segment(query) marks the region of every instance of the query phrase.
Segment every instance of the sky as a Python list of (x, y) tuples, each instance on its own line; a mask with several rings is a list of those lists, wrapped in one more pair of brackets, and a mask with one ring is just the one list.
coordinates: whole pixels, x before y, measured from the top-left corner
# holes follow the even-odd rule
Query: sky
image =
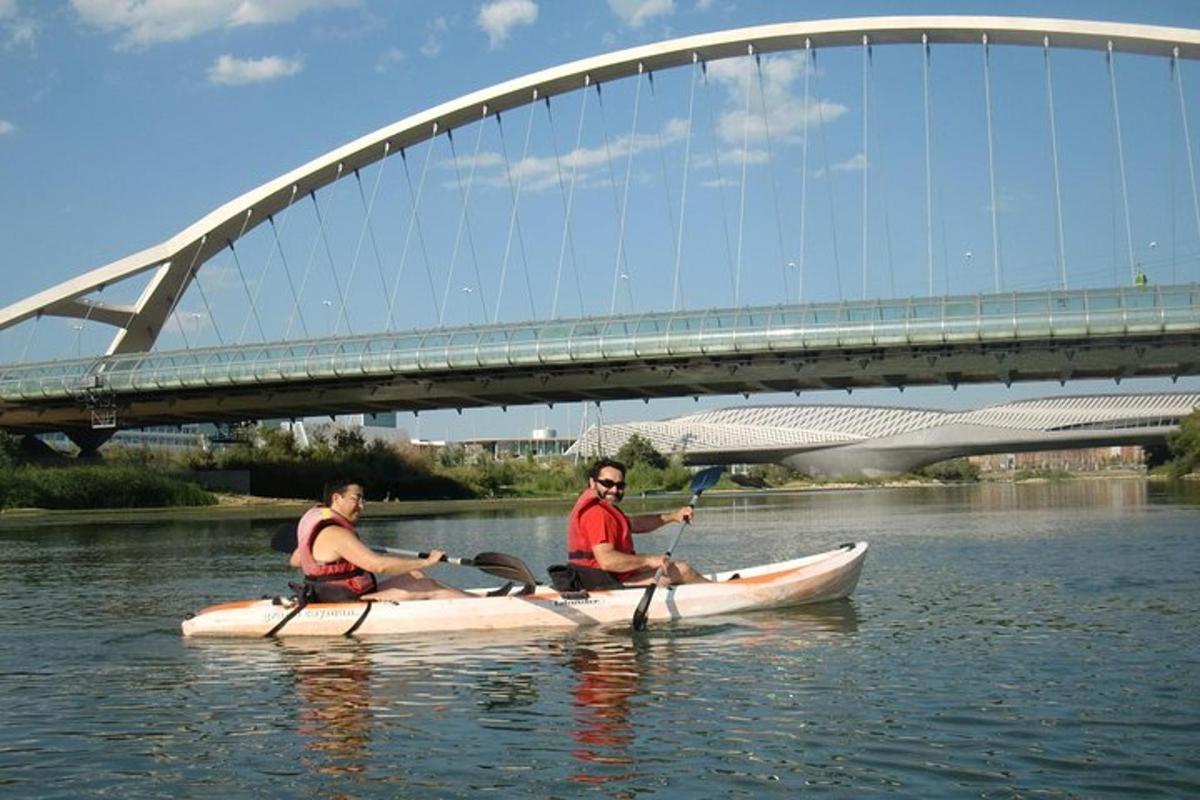
[[(685, 264), (678, 302), (693, 306), (923, 294), (930, 279), (936, 292), (988, 292), (1002, 267), (1004, 289), (1048, 289), (1058, 279), (1056, 262), (1041, 59), (995, 53), (995, 156), (1002, 179), (990, 200), (978, 53), (936, 54), (937, 218), (932, 230), (925, 219), (920, 56), (874, 50), (864, 148), (862, 55), (849, 48), (824, 56), (813, 72), (797, 53), (766, 58), (758, 82), (747, 59), (711, 64), (693, 153), (687, 131), (690, 74), (682, 69), (660, 76), (647, 97), (628, 82), (607, 94), (602, 127), (593, 106), (586, 135), (572, 143), (581, 102), (556, 99), (552, 127), (530, 121), (531, 143), (522, 154), (526, 114), (515, 110), (497, 130), (462, 131), (454, 155), (438, 144), (414, 154), (433, 163), (428, 207), (444, 211), (427, 235), (452, 263), (404, 313), (415, 327), (523, 318), (672, 308), (672, 270), (646, 264)], [(1200, 28), (1200, 4), (1192, 0), (1008, 0), (1004, 2), (668, 0), (500, 0), (430, 3), (338, 0), (0, 0), (0, 296), (1, 306), (160, 241), (240, 194), (370, 131), (496, 82), (601, 53), (691, 34), (801, 19), (904, 14), (993, 14), (1079, 18)], [(1124, 283), (1133, 260), (1157, 283), (1200, 279), (1200, 235), (1191, 220), (1182, 133), (1162, 65), (1121, 60), (1122, 97), (1125, 203), (1136, 210), (1125, 222), (1102, 58), (1055, 54), (1070, 283), (1074, 286)], [(604, 420), (658, 419), (708, 408), (774, 402), (847, 403), (963, 408), (1050, 394), (1198, 388), (1193, 378), (1164, 382), (1042, 384), (819, 393), (604, 404)], [(523, 434), (536, 427), (578, 433), (581, 407), (566, 406), (401, 415), (401, 424), (424, 439)], [(0, 333), (0, 362), (100, 352), (112, 330), (49, 320)], [(553, 151), (578, 171), (578, 220), (621, 217), (622, 249), (613, 260), (614, 227), (607, 223), (575, 228), (574, 285), (561, 275), (559, 188)], [(464, 170), (472, 176), (476, 212), (480, 250), (496, 254), (475, 281), (457, 224)], [(332, 298), (309, 292), (299, 318), (312, 335), (333, 332), (342, 322)], [(205, 268), (214, 303), (233, 307), (244, 288), (225, 280), (244, 264), (217, 259)], [(739, 209), (748, 220), (745, 262), (777, 265), (741, 279), (733, 264)], [(1200, 131), (1200, 69), (1184, 63), (1190, 130)], [(522, 237), (515, 245), (506, 205), (514, 174), (522, 181)], [(359, 331), (370, 331), (386, 305), (362, 284)], [(269, 246), (248, 241), (241, 259), (250, 270), (269, 260)], [(780, 214), (794, 214), (804, 186), (806, 240)], [(400, 250), (403, 223), (379, 231), (380, 247)], [(863, 174), (870, 178), (868, 232), (862, 226)], [(936, 273), (925, 275), (927, 239), (936, 239)], [(402, 204), (398, 167), (387, 166), (390, 190)], [(693, 226), (676, 234), (683, 199)], [(339, 232), (353, 251), (354, 223), (345, 220)], [(996, 218), (1003, 228), (995, 250), (988, 222)], [(205, 343), (202, 323), (189, 341)], [(817, 87), (802, 95), (806, 74)]]

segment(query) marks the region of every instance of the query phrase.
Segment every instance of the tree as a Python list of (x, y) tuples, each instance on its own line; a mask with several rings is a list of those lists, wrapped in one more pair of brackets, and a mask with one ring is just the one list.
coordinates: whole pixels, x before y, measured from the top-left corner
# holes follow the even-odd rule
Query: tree
[(640, 464), (658, 469), (662, 469), (668, 466), (668, 460), (664, 455), (654, 448), (651, 442), (643, 436), (635, 433), (629, 437), (617, 452), (617, 459), (630, 468)]
[(1179, 431), (1169, 434), (1167, 438), (1167, 445), (1172, 456), (1171, 473), (1177, 477), (1189, 474), (1200, 464), (1200, 408), (1181, 420)]

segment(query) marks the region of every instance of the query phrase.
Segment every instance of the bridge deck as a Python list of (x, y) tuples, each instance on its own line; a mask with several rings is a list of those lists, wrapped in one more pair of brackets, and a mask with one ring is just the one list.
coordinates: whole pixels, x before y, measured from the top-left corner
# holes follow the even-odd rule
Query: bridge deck
[(1184, 285), (1016, 293), (688, 311), (466, 327), (81, 359), (0, 368), (0, 426), (14, 430), (52, 430), (87, 422), (87, 407), (101, 398), (120, 411), (123, 427), (192, 420), (293, 416), (359, 409), (407, 410), (718, 393), (1019, 380), (1195, 374), (1200, 366), (1200, 285)]

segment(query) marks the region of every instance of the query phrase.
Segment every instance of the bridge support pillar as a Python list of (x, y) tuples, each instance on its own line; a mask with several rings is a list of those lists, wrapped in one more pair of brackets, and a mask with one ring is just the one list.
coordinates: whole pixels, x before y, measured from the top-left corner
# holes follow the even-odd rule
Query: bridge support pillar
[(116, 432), (115, 428), (79, 428), (63, 431), (80, 450), (77, 457), (81, 460), (96, 460), (100, 458), (98, 450)]

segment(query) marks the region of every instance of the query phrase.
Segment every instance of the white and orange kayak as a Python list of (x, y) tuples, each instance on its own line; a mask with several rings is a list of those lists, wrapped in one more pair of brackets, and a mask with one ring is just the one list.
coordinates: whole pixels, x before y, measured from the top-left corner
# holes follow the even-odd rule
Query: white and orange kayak
[[(184, 636), (227, 637), (366, 636), (480, 630), (559, 628), (629, 623), (646, 587), (590, 591), (586, 593), (561, 593), (539, 585), (533, 593), (488, 596), (489, 589), (470, 590), (480, 597), (397, 602), (385, 601), (299, 604), (295, 599), (283, 597), (236, 601), (207, 607), (182, 622)], [(803, 605), (846, 598), (855, 590), (869, 545), (861, 541), (808, 557), (716, 574), (714, 582), (674, 586), (656, 591), (648, 610), (648, 620), (658, 622)]]

